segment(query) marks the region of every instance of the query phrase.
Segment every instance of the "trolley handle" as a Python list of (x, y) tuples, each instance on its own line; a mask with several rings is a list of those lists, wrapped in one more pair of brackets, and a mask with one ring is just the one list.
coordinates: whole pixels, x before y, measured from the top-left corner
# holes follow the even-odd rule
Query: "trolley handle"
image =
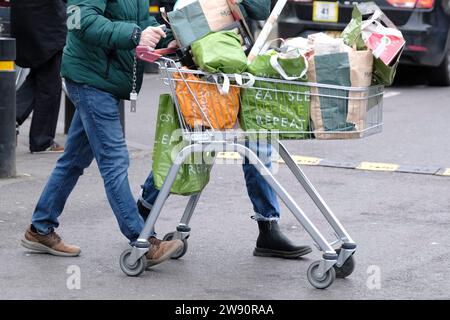
[(173, 48), (168, 48), (155, 50), (148, 46), (138, 46), (136, 49), (136, 56), (141, 60), (148, 62), (153, 63), (161, 59), (164, 55), (168, 55), (175, 54), (177, 49)]

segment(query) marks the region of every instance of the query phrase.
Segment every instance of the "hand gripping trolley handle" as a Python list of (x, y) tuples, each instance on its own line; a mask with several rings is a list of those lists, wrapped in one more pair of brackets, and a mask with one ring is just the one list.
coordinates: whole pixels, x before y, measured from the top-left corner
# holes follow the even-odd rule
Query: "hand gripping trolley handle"
[[(313, 287), (323, 289), (331, 285), (336, 277), (345, 278), (354, 271), (354, 260), (353, 255), (356, 249), (355, 243), (305, 174), (282, 143), (277, 139), (278, 152), (284, 162), (318, 208), (334, 231), (338, 239), (332, 243), (328, 242), (317, 228), (281, 184), (265, 166), (259, 157), (242, 142), (242, 137), (249, 133), (244, 131), (214, 129), (208, 111), (203, 111), (194, 91), (190, 89), (186, 74), (195, 74), (206, 83), (214, 83), (206, 73), (180, 68), (175, 60), (163, 56), (174, 52), (169, 50), (151, 50), (146, 47), (138, 47), (136, 53), (139, 59), (149, 62), (156, 62), (160, 65), (161, 76), (165, 84), (169, 86), (177, 111), (183, 133), (183, 140), (189, 142), (178, 154), (162, 186), (139, 238), (131, 247), (123, 252), (120, 258), (120, 267), (127, 276), (139, 276), (146, 268), (146, 252), (150, 249), (149, 237), (153, 232), (155, 224), (169, 194), (181, 164), (193, 153), (211, 152), (215, 155), (219, 152), (237, 152), (254, 166), (276, 193), (311, 237), (323, 255), (321, 260), (313, 262), (308, 269), (307, 278)], [(309, 87), (307, 94), (311, 99), (315, 97), (323, 103), (340, 99), (347, 103), (353, 99), (362, 103), (367, 107), (363, 115), (364, 125), (356, 132), (352, 132), (360, 137), (381, 131), (382, 124), (381, 113), (382, 107), (383, 87), (356, 88), (307, 83), (300, 84)], [(172, 256), (173, 260), (182, 257), (187, 251), (187, 240), (190, 234), (189, 223), (201, 194), (200, 193), (190, 197), (181, 219), (175, 231), (165, 235), (164, 240), (179, 239), (183, 242), (183, 247)], [(193, 128), (185, 120), (177, 99), (176, 84), (186, 85), (207, 125)], [(256, 78), (260, 86), (265, 83), (283, 84), (283, 90), (288, 93), (290, 85), (298, 87), (299, 83), (275, 79)], [(304, 132), (312, 135), (315, 131), (310, 130)], [(275, 85), (272, 90), (282, 90)], [(332, 246), (341, 245), (335, 250)], [(322, 132), (321, 134), (330, 134), (330, 132)]]

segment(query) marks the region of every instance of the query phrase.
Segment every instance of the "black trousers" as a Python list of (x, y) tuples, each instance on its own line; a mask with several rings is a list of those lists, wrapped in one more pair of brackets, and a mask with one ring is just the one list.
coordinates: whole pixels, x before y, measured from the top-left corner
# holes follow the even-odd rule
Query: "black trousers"
[(33, 112), (29, 137), (30, 152), (42, 151), (49, 147), (54, 141), (60, 107), (62, 86), (60, 72), (62, 53), (61, 50), (49, 60), (37, 68), (32, 68), (25, 82), (17, 92), (16, 116), (16, 120), (20, 126), (29, 116)]

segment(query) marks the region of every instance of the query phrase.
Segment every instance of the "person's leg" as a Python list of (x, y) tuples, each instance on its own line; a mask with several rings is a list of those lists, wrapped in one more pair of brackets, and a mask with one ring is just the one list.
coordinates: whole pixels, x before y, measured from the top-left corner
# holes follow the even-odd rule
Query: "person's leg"
[[(128, 163), (128, 155), (119, 119), (118, 108), (118, 100), (108, 93), (67, 80), (67, 84), (70, 96), (77, 110), (71, 126), (70, 137), (74, 136), (78, 137), (77, 141), (84, 145), (79, 149), (85, 151), (84, 158), (82, 152), (76, 153), (75, 143), (68, 143), (66, 151), (61, 159), (71, 160), (69, 155), (74, 154), (74, 160), (61, 162), (66, 165), (56, 166), (63, 172), (54, 172), (43, 194), (33, 217), (33, 227), (37, 230), (27, 230), (27, 233), (35, 232), (39, 237), (49, 231), (54, 234), (53, 229), (58, 226), (57, 218), (60, 214), (67, 198), (83, 170), (70, 170), (74, 168), (80, 169), (87, 166), (95, 157), (103, 179), (108, 199), (122, 232), (132, 243), (137, 239), (143, 226), (143, 221), (139, 216), (129, 186), (127, 173)], [(182, 242), (178, 240), (163, 242), (153, 238), (151, 250), (147, 253), (148, 263), (157, 264), (167, 259), (182, 246)], [(47, 250), (48, 253), (57, 254), (53, 251)], [(33, 239), (36, 243), (41, 239)], [(81, 126), (82, 130), (75, 130)], [(82, 133), (75, 136), (76, 132)]]
[[(257, 221), (263, 221), (278, 220), (280, 217), (280, 209), (276, 194), (274, 191), (254, 166), (245, 159), (243, 166), (244, 175), (246, 183), (248, 195), (253, 205), (254, 213), (255, 211), (254, 219)], [(272, 154), (272, 146), (268, 143), (256, 142), (246, 142), (246, 146), (256, 154), (267, 168), (271, 170), (272, 166), (272, 162), (271, 158)]]
[(71, 124), (64, 153), (58, 160), (56, 165), (39, 200), (33, 215), (32, 220), (33, 225), (39, 233), (44, 235), (49, 233), (59, 226), (58, 218), (62, 212), (68, 197), (86, 168), (90, 165), (93, 159), (93, 154), (90, 146), (78, 111), (76, 111)]
[(159, 190), (155, 188), (153, 177), (153, 172), (150, 173), (145, 182), (141, 187), (142, 189), (142, 193), (137, 203), (138, 209), (140, 214), (145, 221), (147, 219), (159, 193)]
[[(254, 252), (255, 256), (275, 257), (284, 258), (297, 258), (311, 252), (310, 246), (298, 246), (293, 244), (282, 232), (279, 226), (278, 221), (280, 217), (280, 209), (276, 194), (256, 168), (245, 159), (243, 166), (247, 189), (250, 198), (255, 212), (253, 218), (258, 222), (259, 234)], [(265, 166), (270, 170), (272, 166), (271, 160), (272, 150), (272, 146), (265, 142), (247, 142), (246, 145), (251, 150), (256, 153)]]
[(16, 121), (19, 126), (22, 125), (29, 116), (33, 110), (34, 106), (35, 98), (35, 74), (32, 69), (27, 77), (25, 81), (17, 92), (16, 95)]
[(61, 100), (62, 82), (60, 74), (60, 69), (62, 52), (58, 52), (47, 62), (34, 70), (35, 74), (35, 102), (30, 131), (30, 152), (36, 152), (43, 151), (52, 146), (54, 142)]
[[(32, 225), (28, 229), (22, 242), (23, 246), (34, 251), (45, 252), (56, 255), (71, 256), (77, 256), (81, 250), (77, 247), (65, 245), (56, 234), (53, 230), (59, 226), (58, 218), (62, 212), (67, 199), (80, 177), (93, 160), (93, 155), (78, 111), (76, 111), (73, 118), (68, 135), (65, 152), (58, 160), (56, 165), (50, 177), (38, 202), (32, 217)], [(73, 86), (68, 86), (69, 92), (72, 99), (78, 99), (78, 91)]]
[(107, 92), (101, 91), (89, 86), (75, 83), (69, 80), (67, 83), (77, 88), (79, 95), (79, 100), (74, 102), (81, 119), (91, 149), (94, 155), (102, 177), (108, 200), (115, 215), (122, 233), (132, 242), (137, 239), (143, 227), (143, 221), (138, 214), (134, 199), (131, 192), (128, 179), (129, 156), (122, 129), (119, 117), (119, 100), (115, 97)]
[[(144, 221), (138, 212), (135, 200), (131, 192), (128, 178), (129, 156), (119, 116), (119, 100), (110, 94), (86, 85), (79, 85), (80, 101), (76, 106), (80, 113), (81, 118), (103, 180), (108, 200), (115, 215), (121, 231), (132, 243), (137, 240), (144, 225)], [(149, 240), (151, 247), (147, 254), (147, 266), (158, 264), (170, 258), (183, 244), (180, 240), (162, 241), (151, 236)]]

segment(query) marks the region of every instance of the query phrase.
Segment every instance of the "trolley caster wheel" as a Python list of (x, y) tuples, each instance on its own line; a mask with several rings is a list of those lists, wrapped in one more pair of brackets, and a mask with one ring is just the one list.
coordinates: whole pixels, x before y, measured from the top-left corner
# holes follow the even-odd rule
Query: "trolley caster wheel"
[[(188, 249), (188, 244), (187, 239), (183, 239), (182, 242), (183, 242), (183, 246), (171, 256), (171, 259), (178, 259), (184, 256)], [(171, 233), (166, 234), (163, 238), (164, 241), (168, 241), (172, 240), (174, 236), (174, 232), (169, 232)]]
[(145, 255), (141, 257), (138, 261), (131, 265), (128, 261), (132, 251), (132, 249), (127, 249), (121, 254), (120, 259), (120, 267), (121, 269), (126, 275), (134, 277), (138, 276), (143, 273), (146, 267), (146, 259)]
[[(341, 267), (337, 267), (336, 265), (333, 266), (335, 270), (337, 279), (338, 278), (345, 278), (352, 274), (355, 268), (355, 260), (352, 254), (345, 262)], [(341, 249), (336, 249), (336, 252), (339, 256)]]
[(325, 274), (320, 277), (318, 275), (318, 270), (321, 262), (320, 260), (312, 263), (308, 269), (307, 274), (308, 281), (309, 281), (312, 286), (318, 289), (324, 289), (329, 287), (334, 281), (336, 277), (336, 272), (334, 268), (329, 269)]

